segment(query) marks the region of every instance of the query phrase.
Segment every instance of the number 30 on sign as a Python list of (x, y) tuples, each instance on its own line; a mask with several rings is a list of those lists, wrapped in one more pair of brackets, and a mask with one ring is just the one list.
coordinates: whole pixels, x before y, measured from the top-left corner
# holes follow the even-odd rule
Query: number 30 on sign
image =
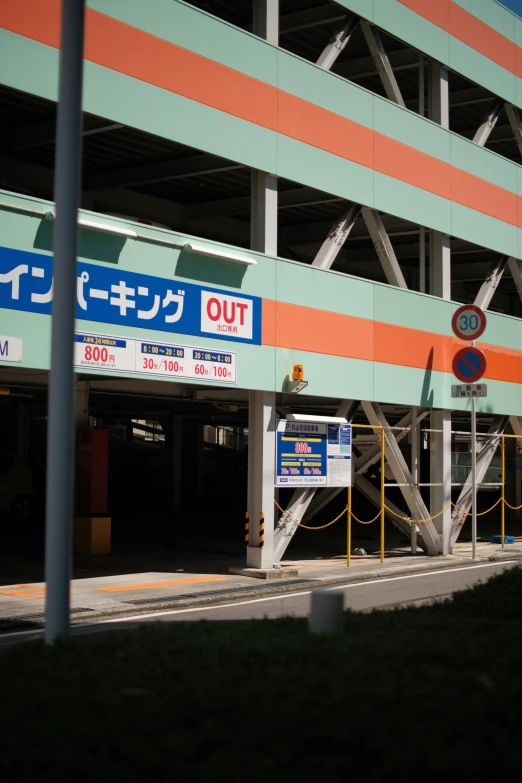
[(486, 326), (486, 317), (483, 311), (478, 307), (474, 305), (463, 305), (457, 309), (452, 318), (452, 329), (455, 335), (462, 340), (471, 341), (479, 338), (485, 330)]

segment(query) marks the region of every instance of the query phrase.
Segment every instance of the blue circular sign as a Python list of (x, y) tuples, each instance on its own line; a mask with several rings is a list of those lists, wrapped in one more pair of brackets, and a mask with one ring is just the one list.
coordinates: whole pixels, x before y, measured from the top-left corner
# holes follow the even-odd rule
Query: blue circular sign
[(462, 383), (475, 383), (484, 375), (486, 368), (486, 357), (482, 351), (474, 347), (466, 347), (461, 349), (454, 355), (452, 368), (454, 374)]

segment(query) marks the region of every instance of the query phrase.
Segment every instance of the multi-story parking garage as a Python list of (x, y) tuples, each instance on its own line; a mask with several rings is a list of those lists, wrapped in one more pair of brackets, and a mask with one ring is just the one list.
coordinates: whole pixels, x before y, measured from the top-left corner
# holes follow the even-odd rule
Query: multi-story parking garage
[[(282, 516), (274, 504), (275, 422), (291, 413), (334, 416), (369, 428), (355, 431), (354, 505), (371, 513), (380, 505), (379, 427), (385, 427), (387, 519), (408, 536), (412, 520), (419, 522), (418, 543), (432, 555), (452, 551), (470, 508), (470, 400), (451, 399), (452, 356), (460, 345), (450, 329), (457, 303), (473, 303), (487, 311), (488, 327), (479, 344), (487, 357), (488, 398), (478, 401), (478, 476), (484, 508), (499, 491), (499, 443), (503, 433), (522, 435), (522, 176), (522, 20), (491, 0), (155, 0), (91, 0), (87, 11), (84, 80), (83, 176), (79, 239), (76, 341), (78, 456), (77, 511), (79, 518), (119, 520), (125, 534), (146, 538), (158, 517), (168, 540), (241, 549), (245, 509), (250, 517), (247, 563), (266, 568), (281, 560), (300, 521), (331, 512), (345, 502), (336, 489), (277, 490)], [(45, 472), (46, 413), (52, 300), (53, 180), (60, 1), (19, 0), (0, 7), (1, 152), (0, 157), (0, 420), (2, 428), (2, 507), (22, 525), (31, 505), (41, 505)], [(516, 440), (506, 441), (506, 493), (513, 506), (521, 504)], [(307, 386), (298, 394), (290, 393), (293, 365), (302, 365)], [(264, 515), (264, 541), (258, 524)]]

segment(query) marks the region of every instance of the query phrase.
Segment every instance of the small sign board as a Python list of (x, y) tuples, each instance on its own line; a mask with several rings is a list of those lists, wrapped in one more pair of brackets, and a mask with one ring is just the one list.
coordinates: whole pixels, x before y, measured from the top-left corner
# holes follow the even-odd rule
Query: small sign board
[(18, 363), (22, 362), (22, 351), (23, 345), (22, 338), (5, 336), (0, 336), (0, 361), (9, 362), (14, 362)]
[(487, 397), (487, 384), (460, 384), (451, 386), (451, 398), (469, 398), (474, 397), (479, 398), (483, 398)]
[(457, 379), (463, 383), (472, 384), (480, 380), (484, 374), (486, 369), (486, 358), (483, 352), (476, 347), (470, 346), (461, 349), (454, 355), (452, 366), (453, 372)]
[(352, 481), (352, 429), (350, 424), (322, 422), (312, 420), (308, 421), (292, 421), (282, 420), (278, 422), (276, 436), (276, 487), (291, 487), (350, 486)]
[(486, 328), (486, 317), (483, 311), (477, 305), (463, 305), (457, 309), (452, 318), (452, 329), (455, 335), (460, 339), (470, 341), (477, 339), (482, 335)]

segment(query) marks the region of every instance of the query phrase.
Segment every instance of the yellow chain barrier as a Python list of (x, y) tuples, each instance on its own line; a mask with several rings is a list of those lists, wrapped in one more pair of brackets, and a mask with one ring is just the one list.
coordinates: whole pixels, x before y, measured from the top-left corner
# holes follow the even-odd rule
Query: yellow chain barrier
[[(476, 514), (477, 517), (485, 515), (489, 513), (503, 500), (501, 496), (490, 508), (485, 511)], [(465, 512), (465, 510), (461, 508), (452, 502), (451, 505), (460, 512), (466, 516), (471, 516), (473, 512)]]
[(518, 510), (522, 509), (522, 504), (518, 506), (513, 506), (510, 504), (505, 500), (504, 499), (504, 504), (513, 510)]
[[(436, 514), (420, 519), (415, 519), (399, 514), (385, 504), (384, 509), (395, 517), (410, 524), (425, 524), (426, 522), (435, 520), (447, 511), (452, 506), (461, 513), (471, 517), (472, 512), (467, 512), (463, 509), (451, 501), (449, 504)], [(332, 525), (336, 522), (348, 511), (345, 509), (332, 521), (323, 525), (317, 526), (309, 526), (301, 523), (285, 510), (274, 500), (274, 504), (283, 515), (287, 519), (296, 525), (305, 529), (312, 530), (322, 530)], [(356, 522), (362, 525), (368, 525), (372, 524), (380, 518), (381, 510), (373, 518), (368, 521), (362, 521), (352, 511), (351, 516)], [(490, 508), (477, 514), (477, 516), (483, 516), (493, 511), (502, 500), (500, 497)], [(522, 506), (512, 506), (504, 499), (504, 504), (513, 510), (520, 510)]]
[(287, 519), (296, 525), (302, 528), (309, 530), (321, 530), (326, 528), (332, 525), (336, 522), (347, 512), (345, 508), (335, 519), (328, 523), (324, 525), (318, 526), (308, 526), (301, 523), (290, 514), (281, 507), (274, 498), (274, 503), (275, 505), (283, 515)]
[(354, 513), (352, 511), (351, 513), (351, 517), (357, 522), (362, 525), (369, 525), (373, 523), (380, 517), (381, 512), (380, 508), (379, 511), (375, 517), (368, 521), (362, 521), (356, 517)]

